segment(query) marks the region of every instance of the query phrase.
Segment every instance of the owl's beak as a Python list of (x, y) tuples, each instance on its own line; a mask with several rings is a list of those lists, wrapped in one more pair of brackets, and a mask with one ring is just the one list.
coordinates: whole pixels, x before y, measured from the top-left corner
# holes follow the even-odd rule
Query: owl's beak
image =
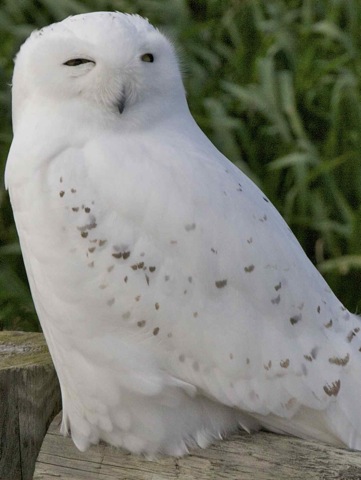
[(119, 113), (122, 114), (124, 110), (125, 106), (125, 98), (123, 95), (120, 101), (119, 101), (117, 105)]
[(126, 100), (125, 89), (123, 88), (120, 99), (119, 100), (117, 104), (117, 107), (120, 114), (122, 114), (124, 110), (126, 102)]

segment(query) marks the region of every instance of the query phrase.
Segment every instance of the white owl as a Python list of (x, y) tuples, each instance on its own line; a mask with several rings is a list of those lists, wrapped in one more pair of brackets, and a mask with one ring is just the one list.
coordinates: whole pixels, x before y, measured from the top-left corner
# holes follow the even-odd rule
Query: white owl
[(104, 12), (72, 17), (33, 33), (17, 55), (13, 81), (13, 115), (14, 137), (5, 174), (34, 301), (61, 384), (63, 405), (63, 433), (69, 432), (80, 451), (102, 440), (136, 453), (182, 455), (195, 445), (203, 446), (239, 426), (249, 431), (265, 426), (269, 430), (361, 449), (361, 364), (360, 319), (346, 311), (306, 256), (283, 219), (260, 190), (213, 146), (196, 124), (189, 111), (175, 52), (167, 39), (144, 19), (135, 15)]

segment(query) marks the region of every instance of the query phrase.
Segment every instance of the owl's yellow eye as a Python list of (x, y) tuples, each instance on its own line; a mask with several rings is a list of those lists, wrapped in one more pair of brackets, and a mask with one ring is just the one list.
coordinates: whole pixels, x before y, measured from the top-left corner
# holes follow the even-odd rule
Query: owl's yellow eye
[(83, 58), (77, 58), (75, 59), (71, 59), (64, 63), (64, 65), (74, 67), (72, 66), (76, 66), (87, 63), (96, 63), (91, 60)]
[(141, 56), (141, 60), (145, 62), (152, 63), (154, 62), (154, 58), (153, 54), (149, 53), (146, 53)]

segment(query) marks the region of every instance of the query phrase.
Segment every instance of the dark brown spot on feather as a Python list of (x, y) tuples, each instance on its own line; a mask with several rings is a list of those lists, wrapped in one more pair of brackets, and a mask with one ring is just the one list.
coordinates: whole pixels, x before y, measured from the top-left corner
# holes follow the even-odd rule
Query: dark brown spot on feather
[(150, 268), (149, 266), (149, 270), (152, 274), (156, 269), (156, 267), (155, 266), (151, 266)]
[(112, 255), (114, 258), (121, 259), (121, 258), (126, 259), (130, 256), (130, 252), (118, 252), (116, 253), (112, 253)]
[(264, 365), (264, 368), (267, 372), (272, 366), (272, 361), (270, 360), (267, 365)]
[(251, 265), (250, 265), (246, 267), (244, 267), (244, 271), (247, 273), (249, 273), (253, 271), (255, 267), (252, 263)]
[(82, 232), (83, 231), (89, 230), (93, 229), (97, 227), (95, 220), (92, 221), (92, 222), (83, 226), (79, 227), (77, 227), (78, 230)]
[(278, 284), (274, 286), (274, 288), (276, 291), (280, 290), (282, 286), (281, 282), (278, 283)]
[(141, 320), (137, 322), (138, 327), (142, 328), (143, 327), (145, 326), (146, 322), (145, 320)]
[(300, 314), (296, 315), (293, 316), (289, 318), (291, 319), (289, 319), (291, 324), (294, 325), (298, 323), (302, 318), (302, 315)]
[(323, 387), (323, 388), (325, 392), (328, 396), (337, 396), (339, 392), (341, 384), (340, 380), (338, 380), (334, 382), (333, 381), (331, 385), (327, 384)]
[(227, 279), (223, 279), (225, 280), (221, 280), (215, 281), (215, 283), (216, 287), (220, 289), (220, 288), (224, 288), (227, 284)]
[(64, 191), (60, 191), (59, 193), (60, 197), (62, 197), (66, 194), (65, 193)]
[(279, 304), (280, 302), (280, 298), (281, 298), (279, 294), (278, 296), (272, 299), (271, 298), (271, 303), (274, 304)]
[(158, 328), (160, 327), (156, 327), (155, 329), (154, 327), (153, 334), (154, 336), (158, 335), (160, 329)]
[(281, 368), (288, 368), (290, 364), (290, 360), (288, 359), (284, 359), (286, 360), (281, 360), (280, 363)]
[(356, 335), (360, 330), (361, 329), (357, 327), (351, 331), (350, 332), (347, 336), (347, 341), (350, 343)]
[(349, 361), (350, 357), (349, 353), (348, 352), (344, 358), (338, 357), (333, 357), (329, 358), (329, 362), (332, 364), (334, 364), (340, 366), (346, 366)]

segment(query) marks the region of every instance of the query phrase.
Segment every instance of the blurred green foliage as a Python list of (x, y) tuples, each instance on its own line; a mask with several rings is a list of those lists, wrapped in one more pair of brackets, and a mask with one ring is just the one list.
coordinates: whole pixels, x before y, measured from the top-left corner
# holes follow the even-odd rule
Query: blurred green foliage
[[(255, 180), (285, 217), (311, 259), (323, 273), (338, 297), (353, 311), (357, 311), (361, 300), (361, 106), (360, 89), (361, 67), (361, 2), (357, 0), (124, 0), (2, 0), (0, 15), (0, 172), (3, 171), (11, 138), (10, 83), (14, 57), (20, 45), (32, 30), (77, 13), (100, 10), (117, 10), (146, 16), (173, 40), (179, 52), (191, 109), (198, 123), (221, 151)], [(0, 329), (39, 329), (29, 292), (7, 194), (0, 179)]]

